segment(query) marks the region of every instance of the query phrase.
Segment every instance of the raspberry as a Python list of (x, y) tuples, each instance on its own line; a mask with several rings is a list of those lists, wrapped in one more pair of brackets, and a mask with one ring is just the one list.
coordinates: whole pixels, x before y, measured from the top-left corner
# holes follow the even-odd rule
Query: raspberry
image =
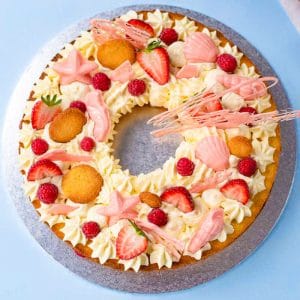
[(98, 224), (98, 223), (91, 221), (87, 222), (85, 222), (82, 226), (82, 231), (86, 237), (86, 238), (91, 239), (97, 236), (101, 230), (99, 225)]
[(168, 221), (168, 217), (166, 213), (162, 210), (159, 208), (153, 208), (150, 212), (147, 217), (149, 222), (150, 222), (158, 226), (162, 226), (166, 225)]
[(192, 175), (195, 167), (195, 164), (189, 159), (185, 157), (179, 159), (176, 165), (177, 172), (182, 176), (188, 176)]
[(143, 80), (135, 79), (131, 81), (130, 81), (128, 85), (128, 90), (130, 94), (134, 96), (138, 96), (142, 95), (145, 91), (146, 89), (146, 85), (144, 81)]
[(43, 154), (48, 151), (49, 145), (48, 147), (48, 143), (44, 140), (40, 138), (36, 138), (36, 139), (32, 141), (31, 146), (31, 148), (34, 154), (39, 155)]
[(79, 100), (75, 101), (72, 101), (70, 105), (70, 108), (76, 108), (80, 110), (84, 113), (85, 113), (87, 108), (86, 107), (85, 103)]
[(257, 114), (257, 113), (256, 109), (248, 106), (249, 107), (243, 107), (238, 111), (241, 112), (248, 112), (250, 114)]
[(252, 158), (251, 157), (247, 157), (240, 160), (237, 167), (240, 174), (241, 174), (248, 177), (252, 176), (256, 171), (257, 169), (257, 165), (256, 161)]
[(37, 192), (37, 196), (40, 201), (46, 204), (50, 204), (54, 203), (57, 198), (58, 194), (58, 190), (57, 186), (51, 183), (44, 183), (40, 185)]
[(217, 61), (216, 62), (221, 69), (227, 72), (232, 73), (233, 73), (237, 66), (237, 62), (235, 57), (229, 54), (225, 53), (222, 54), (221, 54), (217, 57)]
[(166, 28), (164, 29), (163, 29), (159, 37), (165, 44), (169, 45), (178, 40), (178, 34), (174, 29), (170, 28)]
[(92, 83), (94, 88), (102, 91), (106, 91), (110, 88), (111, 84), (111, 80), (110, 79), (105, 73), (99, 72), (94, 75), (92, 79)]
[(95, 143), (93, 139), (89, 137), (84, 137), (80, 143), (80, 145), (81, 149), (88, 152), (92, 151), (95, 146)]

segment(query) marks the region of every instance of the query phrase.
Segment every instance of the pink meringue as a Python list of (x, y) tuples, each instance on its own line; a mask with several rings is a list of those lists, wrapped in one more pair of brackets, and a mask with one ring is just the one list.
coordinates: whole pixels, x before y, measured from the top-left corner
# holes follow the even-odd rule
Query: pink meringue
[(199, 75), (198, 67), (196, 65), (188, 64), (184, 66), (176, 73), (176, 78), (178, 79), (185, 78), (189, 78), (198, 77)]
[(118, 67), (110, 73), (110, 79), (114, 81), (118, 81), (122, 83), (132, 80), (134, 75), (131, 63), (127, 60), (124, 62)]

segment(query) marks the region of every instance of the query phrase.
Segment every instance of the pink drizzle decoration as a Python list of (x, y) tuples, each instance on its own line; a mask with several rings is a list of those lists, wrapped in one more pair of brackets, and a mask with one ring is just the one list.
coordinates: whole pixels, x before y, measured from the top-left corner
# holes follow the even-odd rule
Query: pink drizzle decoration
[(150, 36), (146, 31), (140, 30), (126, 22), (120, 19), (113, 21), (102, 19), (93, 19), (91, 22), (91, 27), (94, 40), (100, 44), (101, 44), (111, 39), (126, 39), (135, 47), (139, 49), (146, 48), (148, 40)]

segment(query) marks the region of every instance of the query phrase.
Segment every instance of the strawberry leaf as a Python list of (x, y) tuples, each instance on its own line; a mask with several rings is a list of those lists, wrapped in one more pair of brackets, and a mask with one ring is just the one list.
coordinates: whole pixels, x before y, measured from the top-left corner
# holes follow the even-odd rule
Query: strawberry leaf
[(155, 40), (150, 43), (148, 45), (146, 49), (147, 52), (149, 52), (157, 48), (162, 47), (161, 45), (161, 41), (159, 40)]
[(52, 97), (52, 99), (50, 95), (44, 96), (46, 97), (42, 96), (41, 98), (42, 102), (46, 104), (47, 106), (52, 107), (60, 104), (62, 101), (61, 99), (57, 99), (57, 95), (56, 94)]
[(145, 233), (135, 224), (136, 223), (131, 220), (129, 218), (128, 220), (135, 230), (137, 234), (144, 237), (149, 240), (149, 239)]

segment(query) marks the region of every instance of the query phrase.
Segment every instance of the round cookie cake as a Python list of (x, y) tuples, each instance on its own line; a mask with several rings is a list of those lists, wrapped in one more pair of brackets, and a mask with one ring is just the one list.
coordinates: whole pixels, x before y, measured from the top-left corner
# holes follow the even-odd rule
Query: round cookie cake
[(187, 101), (196, 95), (212, 98), (193, 115), (211, 114), (220, 111), (231, 111), (252, 114), (275, 110), (275, 105), (270, 94), (265, 91), (254, 95), (242, 89), (226, 92), (230, 87), (224, 78), (247, 79), (251, 80), (261, 77), (253, 63), (220, 33), (182, 15), (156, 10), (147, 12), (130, 11), (114, 21), (92, 20), (90, 29), (68, 44), (54, 57), (32, 89), (20, 126), (20, 155), (21, 171), (24, 176), (24, 189), (40, 216), (41, 221), (47, 223), (56, 235), (72, 246), (78, 255), (115, 268), (136, 271), (177, 267), (183, 264), (189, 264), (213, 254), (229, 245), (250, 226), (267, 200), (275, 177), (280, 149), (280, 133), (277, 123), (265, 123), (258, 125), (244, 124), (233, 128), (221, 129), (214, 126), (205, 126), (180, 131), (182, 140), (174, 155), (165, 162), (162, 167), (146, 174), (133, 175), (122, 167), (114, 156), (113, 142), (115, 137), (115, 126), (125, 114), (129, 114), (134, 107), (147, 105), (163, 108), (170, 112), (182, 108)]

